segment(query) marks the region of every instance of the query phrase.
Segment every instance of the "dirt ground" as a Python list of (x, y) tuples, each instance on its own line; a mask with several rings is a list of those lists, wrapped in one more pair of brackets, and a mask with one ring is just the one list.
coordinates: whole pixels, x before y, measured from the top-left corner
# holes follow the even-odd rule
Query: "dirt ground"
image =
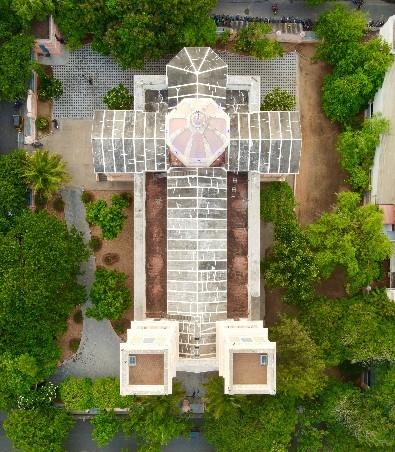
[[(105, 267), (112, 270), (117, 270), (126, 274), (127, 276), (126, 284), (133, 298), (133, 233), (133, 201), (131, 205), (124, 210), (127, 215), (122, 231), (115, 240), (103, 240), (103, 244), (101, 249), (95, 253), (96, 261), (96, 265)], [(131, 319), (133, 321), (133, 302), (130, 307), (119, 321), (112, 322), (113, 326), (116, 324), (124, 330), (129, 327)], [(116, 191), (92, 191), (95, 199), (103, 199), (110, 204), (112, 196), (117, 193), (122, 193), (122, 191)], [(120, 257), (119, 261), (110, 266), (103, 263), (103, 256), (109, 252), (118, 254)], [(92, 235), (101, 236), (101, 231), (99, 226), (92, 226), (91, 231)], [(125, 339), (125, 334), (118, 331), (117, 332), (122, 339)], [(133, 195), (132, 190), (127, 191)]]
[[(346, 175), (339, 166), (339, 158), (335, 147), (340, 128), (327, 119), (321, 107), (321, 89), (324, 77), (330, 72), (330, 67), (321, 62), (315, 63), (311, 60), (315, 52), (316, 44), (284, 44), (285, 51), (297, 51), (299, 55), (299, 66), (298, 89), (302, 134), (302, 149), (299, 174), (296, 176), (295, 193), (297, 204), (297, 213), (300, 224), (306, 225), (315, 221), (322, 213), (331, 209), (335, 202), (337, 193), (348, 188), (345, 182)], [(265, 324), (270, 327), (275, 323), (280, 313), (296, 314), (297, 308), (281, 303), (281, 294), (277, 291), (267, 290), (265, 304)], [(321, 282), (317, 287), (318, 294), (334, 298), (344, 296), (344, 274), (340, 271), (336, 271), (330, 279)]]
[(70, 316), (67, 321), (67, 330), (63, 336), (58, 340), (58, 344), (61, 350), (61, 356), (59, 364), (72, 357), (76, 353), (70, 350), (69, 343), (71, 339), (81, 339), (82, 331), (83, 327), (83, 323), (78, 324), (74, 321), (73, 317), (76, 311), (80, 309), (80, 306), (78, 306), (73, 309)]
[(146, 274), (146, 313), (147, 317), (159, 317), (165, 315), (167, 311), (167, 180), (164, 173), (146, 173), (146, 266), (145, 270)]
[(314, 56), (316, 44), (301, 44), (297, 45), (286, 45), (286, 51), (295, 50), (299, 53), (299, 69), (298, 86), (302, 134), (302, 150), (299, 174), (296, 178), (296, 189), (295, 194), (298, 205), (298, 216), (300, 223), (304, 225), (313, 222), (322, 212), (330, 210), (336, 199), (335, 194), (348, 188), (345, 182), (346, 174), (340, 169), (338, 154), (335, 147), (337, 136), (340, 131), (339, 127), (328, 120), (321, 108), (321, 89), (324, 77), (330, 72), (330, 67), (321, 62), (315, 63), (310, 60)]
[[(227, 211), (228, 231), (227, 259), (228, 265), (227, 292), (228, 290), (227, 309), (228, 318), (248, 317), (248, 231), (248, 173), (240, 173), (237, 174), (228, 172), (227, 178), (228, 190), (228, 207)], [(233, 193), (232, 188), (237, 190)]]

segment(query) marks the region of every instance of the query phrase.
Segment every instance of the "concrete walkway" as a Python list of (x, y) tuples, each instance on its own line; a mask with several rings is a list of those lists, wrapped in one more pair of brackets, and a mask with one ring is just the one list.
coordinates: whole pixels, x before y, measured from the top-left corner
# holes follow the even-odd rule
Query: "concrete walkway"
[[(91, 306), (91, 302), (89, 299), (82, 308), (84, 319), (82, 336), (80, 346), (77, 353), (70, 359), (64, 362), (54, 375), (53, 381), (58, 382), (70, 375), (89, 377), (93, 378), (107, 376), (119, 377), (119, 348), (120, 340), (113, 330), (109, 321), (98, 321), (94, 319), (85, 317), (85, 312), (87, 307)], [(73, 226), (83, 234), (84, 240), (87, 243), (90, 239), (90, 230), (85, 218), (85, 208), (81, 200), (82, 188), (71, 187), (62, 191), (62, 196), (65, 203), (65, 218), (68, 225)], [(95, 259), (92, 255), (87, 263), (82, 264), (79, 282), (85, 286), (88, 293), (94, 279), (95, 265)]]

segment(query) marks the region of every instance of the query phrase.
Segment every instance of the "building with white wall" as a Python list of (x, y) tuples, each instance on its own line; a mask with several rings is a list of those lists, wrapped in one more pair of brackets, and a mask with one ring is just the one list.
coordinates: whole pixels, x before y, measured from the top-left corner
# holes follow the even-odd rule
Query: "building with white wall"
[[(126, 343), (121, 344), (121, 394), (162, 394), (171, 392), (171, 381), (177, 371), (196, 372), (218, 371), (225, 378), (225, 392), (236, 394), (276, 394), (275, 343), (269, 342), (267, 330), (259, 320), (260, 304), (260, 182), (267, 177), (271, 180), (298, 173), (301, 149), (301, 132), (298, 111), (260, 111), (260, 78), (255, 76), (236, 76), (228, 74), (228, 65), (210, 48), (185, 48), (169, 61), (165, 76), (142, 75), (134, 78), (134, 111), (95, 111), (92, 132), (92, 148), (95, 171), (99, 178), (134, 180), (134, 317)], [(145, 384), (136, 377), (135, 363), (140, 363), (145, 370), (163, 368), (164, 384)]]

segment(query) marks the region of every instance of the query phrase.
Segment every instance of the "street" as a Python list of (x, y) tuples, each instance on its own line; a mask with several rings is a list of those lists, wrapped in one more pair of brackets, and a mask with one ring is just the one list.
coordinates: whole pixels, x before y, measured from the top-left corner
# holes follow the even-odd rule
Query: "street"
[[(273, 17), (272, 7), (275, 2), (278, 6), (278, 12), (277, 17), (288, 16), (292, 16), (302, 18), (309, 18), (316, 20), (321, 13), (326, 10), (331, 8), (336, 4), (343, 4), (351, 9), (355, 9), (355, 5), (350, 1), (328, 1), (318, 6), (309, 6), (304, 0), (254, 0), (250, 1), (242, 0), (218, 0), (217, 5), (213, 12), (215, 14), (259, 16), (266, 17)], [(395, 3), (387, 3), (381, 0), (365, 0), (364, 4), (361, 10), (367, 12), (368, 18), (376, 20), (385, 19), (395, 14)]]

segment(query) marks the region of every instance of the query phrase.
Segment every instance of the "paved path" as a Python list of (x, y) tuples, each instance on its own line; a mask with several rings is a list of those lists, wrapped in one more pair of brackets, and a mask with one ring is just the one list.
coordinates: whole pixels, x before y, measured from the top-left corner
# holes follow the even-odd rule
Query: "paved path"
[[(105, 376), (119, 376), (119, 346), (120, 340), (113, 330), (109, 321), (98, 321), (94, 319), (85, 317), (85, 312), (87, 307), (91, 306), (91, 301), (88, 299), (87, 303), (83, 307), (84, 319), (81, 343), (78, 351), (74, 357), (64, 362), (53, 377), (53, 381), (58, 382), (70, 375), (77, 376), (83, 376), (95, 378)], [(81, 200), (81, 188), (69, 188), (62, 191), (62, 196), (65, 202), (65, 215), (66, 221), (69, 226), (75, 226), (83, 235), (85, 242), (88, 242), (90, 238), (90, 230), (85, 218), (85, 208)], [(92, 255), (87, 263), (82, 264), (82, 274), (79, 278), (80, 283), (86, 287), (88, 294), (94, 278), (95, 264), (95, 259)]]

